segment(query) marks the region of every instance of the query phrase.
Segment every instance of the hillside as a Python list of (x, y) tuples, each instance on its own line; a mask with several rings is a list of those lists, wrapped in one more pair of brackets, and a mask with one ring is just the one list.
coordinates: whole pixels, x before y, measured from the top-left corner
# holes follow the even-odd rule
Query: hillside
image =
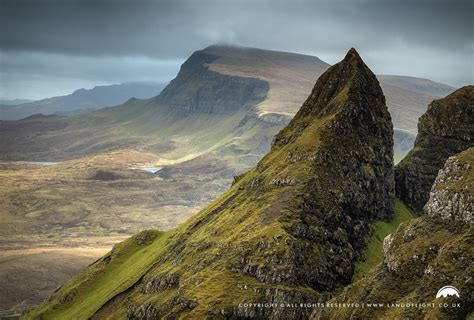
[[(268, 150), (271, 136), (285, 125), (296, 112), (311, 90), (314, 81), (329, 65), (314, 57), (297, 54), (228, 46), (211, 46), (192, 55), (184, 64), (179, 74), (161, 94), (155, 98), (145, 100), (133, 99), (115, 108), (108, 108), (82, 116), (61, 119), (39, 118), (10, 123), (0, 122), (0, 146), (3, 151), (0, 155), (1, 159), (63, 160), (136, 146), (175, 160), (186, 154), (191, 157), (207, 152), (211, 145), (215, 147), (230, 144), (244, 145), (238, 132), (239, 125), (250, 120), (252, 129), (246, 134), (262, 141), (257, 149), (249, 148), (256, 153), (256, 159)], [(436, 97), (431, 94), (450, 88), (427, 80), (397, 76), (381, 76), (381, 85), (387, 98), (387, 104), (392, 115), (395, 131), (403, 140), (395, 139), (396, 159), (401, 158), (411, 148), (416, 130), (416, 120), (426, 109), (427, 104)], [(263, 132), (259, 129), (263, 123), (276, 128), (262, 139), (252, 131)], [(209, 108), (220, 108), (218, 104), (228, 111), (209, 112)], [(79, 91), (72, 95), (87, 96), (87, 92)], [(196, 101), (199, 105), (191, 114), (187, 108), (193, 108)], [(259, 91), (245, 92), (256, 85)], [(16, 143), (11, 145), (12, 137)]]
[(474, 145), (474, 86), (466, 86), (442, 99), (434, 100), (430, 105), (427, 111), (419, 120), (419, 130), (413, 150), (399, 163), (396, 169), (397, 196), (413, 209), (420, 212), (428, 200), (431, 187), (438, 173), (448, 158)]
[(80, 114), (106, 107), (114, 106), (122, 103), (133, 97), (138, 98), (149, 98), (158, 95), (165, 85), (164, 83), (142, 82), (131, 82), (122, 84), (103, 86), (97, 86), (91, 89), (79, 89), (68, 95), (54, 97), (36, 101), (26, 101), (22, 103), (14, 103), (8, 102), (4, 104), (0, 103), (0, 120), (18, 120), (36, 114), (41, 114), (48, 115), (52, 114), (63, 115), (71, 115)]
[[(121, 106), (73, 117), (34, 115), (19, 121), (0, 121), (0, 157), (8, 162), (0, 164), (0, 187), (3, 191), (0, 200), (0, 216), (4, 222), (1, 228), (0, 245), (4, 248), (17, 248), (22, 251), (9, 252), (5, 257), (5, 267), (19, 270), (11, 278), (0, 280), (0, 286), (19, 288), (14, 294), (0, 290), (0, 299), (12, 304), (1, 308), (28, 307), (45, 297), (46, 291), (40, 288), (52, 288), (75, 270), (67, 261), (83, 259), (82, 265), (90, 261), (81, 248), (103, 248), (145, 228), (169, 229), (178, 225), (212, 201), (228, 187), (233, 177), (252, 166), (269, 147), (273, 136), (279, 130), (279, 126), (254, 115), (255, 105), (265, 97), (268, 86), (264, 81), (248, 78), (225, 76), (208, 70), (203, 64), (203, 55), (196, 54), (189, 60), (171, 86), (178, 85), (177, 90), (166, 90), (167, 98), (156, 98), (145, 100), (133, 99)], [(24, 267), (24, 263), (37, 261), (39, 265), (44, 266), (31, 252), (45, 247), (57, 249), (49, 262), (51, 270), (65, 270), (56, 277), (38, 277), (34, 287), (24, 285), (24, 279), (31, 279), (34, 269)], [(19, 161), (59, 161), (56, 165), (44, 166), (17, 162)], [(164, 167), (158, 174), (135, 170), (143, 167)], [(22, 258), (10, 260), (9, 257), (18, 255)]]
[[(267, 81), (270, 88), (266, 99), (258, 105), (258, 114), (264, 114), (273, 113), (286, 115), (292, 117), (297, 111), (311, 89), (316, 78), (330, 66), (316, 57), (291, 53), (230, 46), (212, 46), (205, 49), (205, 51), (220, 57), (208, 64), (211, 69), (220, 73), (257, 78)], [(386, 97), (388, 106), (394, 123), (394, 128), (416, 134), (417, 130), (416, 126), (417, 120), (426, 110), (428, 104), (436, 97), (442, 97), (454, 91), (453, 87), (425, 79), (403, 76), (382, 75), (377, 77)]]
[(387, 85), (395, 86), (403, 89), (415, 92), (425, 95), (441, 96), (445, 96), (453, 92), (454, 88), (448, 85), (438, 83), (428, 79), (396, 75), (378, 75), (378, 79), (382, 82)]
[[(178, 75), (159, 96), (148, 99), (132, 99), (119, 106), (102, 109), (91, 113), (71, 117), (34, 115), (18, 121), (0, 121), (0, 159), (10, 162), (0, 164), (1, 189), (5, 191), (0, 200), (0, 216), (3, 220), (1, 243), (2, 247), (59, 246), (63, 243), (68, 243), (69, 255), (74, 254), (73, 247), (90, 246), (104, 247), (117, 239), (150, 227), (166, 230), (175, 227), (207, 205), (229, 187), (233, 178), (255, 165), (270, 148), (273, 136), (290, 121), (290, 115), (295, 113), (308, 96), (316, 79), (329, 66), (315, 57), (264, 50), (221, 46), (214, 46), (195, 52), (183, 65)], [(407, 131), (394, 130), (396, 161), (411, 148), (413, 135)], [(32, 295), (37, 302), (44, 292), (31, 294), (29, 286), (18, 301), (28, 305)], [(57, 165), (48, 167), (14, 162), (19, 160), (30, 161), (60, 161)], [(157, 174), (133, 171), (132, 167), (165, 167)], [(66, 259), (51, 259), (51, 268), (61, 269)], [(19, 283), (31, 275), (19, 273), (13, 278)], [(14, 270), (16, 259), (8, 263)]]
[(0, 105), (16, 105), (23, 104), (28, 102), (32, 102), (32, 100), (24, 99), (20, 99), (6, 100), (0, 99)]
[(375, 77), (352, 48), (342, 61), (329, 69), (319, 78), (311, 94), (291, 122), (275, 138), (270, 152), (250, 171), (235, 178), (233, 186), (215, 202), (178, 228), (167, 232), (145, 231), (127, 240), (62, 287), (46, 302), (30, 313), (26, 318), (43, 317), (90, 318), (120, 317), (151, 319), (160, 317), (219, 318), (238, 318), (248, 315), (285, 319), (305, 316), (310, 310), (299, 309), (238, 307), (241, 302), (287, 301), (302, 302), (323, 298), (334, 289), (350, 282), (354, 271), (354, 262), (360, 259), (370, 222), (391, 217), (393, 213), (394, 189), (393, 175), (392, 126), (382, 91)]
[[(249, 154), (253, 148), (266, 150), (257, 152), (258, 156), (268, 150), (271, 138), (275, 132), (267, 129), (278, 125), (257, 116), (255, 112), (256, 106), (266, 98), (269, 87), (267, 82), (260, 79), (221, 74), (210, 70), (208, 63), (218, 58), (204, 50), (195, 52), (182, 66), (176, 78), (156, 97), (144, 100), (132, 99), (117, 107), (104, 109), (84, 115), (65, 118), (55, 117), (32, 117), (16, 122), (0, 122), (0, 145), (2, 149), (0, 157), (4, 159), (55, 160), (74, 159), (83, 156), (127, 148), (133, 148), (157, 153), (166, 161), (177, 161), (183, 158), (190, 159), (217, 148), (227, 145), (235, 149), (241, 145), (248, 150), (236, 151)], [(245, 146), (242, 140), (256, 140)]]
[[(356, 301), (360, 303), (384, 303), (383, 306), (368, 308), (345, 308), (320, 310), (313, 314), (313, 319), (448, 319), (464, 319), (472, 317), (474, 308), (472, 297), (474, 293), (472, 283), (474, 249), (474, 240), (472, 231), (474, 208), (474, 147), (448, 159), (438, 174), (422, 216), (402, 225), (393, 233), (383, 240), (383, 262), (363, 279), (344, 289), (342, 293), (334, 298), (330, 303), (348, 303)], [(454, 286), (459, 292), (460, 298), (453, 297), (436, 298), (438, 290), (447, 285)], [(424, 304), (424, 307), (399, 308), (389, 307), (398, 303), (411, 303)]]
[(269, 83), (269, 90), (265, 100), (258, 104), (257, 111), (258, 115), (270, 114), (274, 113), (293, 117), (307, 97), (313, 86), (315, 81), (330, 65), (316, 57), (292, 53), (241, 47), (227, 46), (210, 46), (204, 50), (218, 58), (208, 64), (211, 70), (224, 74), (262, 79)]

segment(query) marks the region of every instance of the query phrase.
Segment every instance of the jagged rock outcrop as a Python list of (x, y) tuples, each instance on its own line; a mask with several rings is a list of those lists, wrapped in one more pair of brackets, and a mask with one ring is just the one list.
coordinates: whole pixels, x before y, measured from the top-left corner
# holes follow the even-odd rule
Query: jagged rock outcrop
[(430, 190), (438, 172), (448, 158), (474, 145), (474, 86), (466, 86), (442, 99), (436, 100), (431, 103), (426, 113), (419, 119), (417, 136), (414, 147), (395, 169), (396, 191), (398, 197), (414, 210), (420, 212), (428, 200)]
[(430, 193), (430, 198), (424, 208), (424, 212), (431, 218), (440, 218), (448, 221), (453, 220), (460, 221), (471, 224), (474, 222), (473, 218), (474, 210), (474, 184), (465, 183), (466, 176), (472, 176), (472, 161), (466, 161), (465, 157), (474, 157), (474, 152), (472, 148), (459, 156), (455, 156), (448, 159), (443, 169), (439, 172), (434, 184)]
[[(474, 196), (474, 146), (467, 150), (449, 159), (438, 175), (431, 191), (430, 199), (424, 208), (424, 215), (400, 226), (397, 231), (384, 239), (384, 262), (363, 279), (344, 289), (342, 293), (330, 301), (330, 303), (342, 303), (357, 302), (361, 305), (383, 303), (378, 307), (327, 309), (319, 310), (313, 314), (313, 319), (463, 319), (474, 310), (474, 289), (472, 276), (474, 272), (473, 258), (474, 254), (474, 235), (472, 209)], [(460, 297), (436, 298), (437, 291), (445, 286), (454, 286), (459, 292)]]
[[(370, 222), (392, 216), (394, 196), (393, 147), (393, 129), (382, 91), (376, 78), (355, 50), (351, 49), (342, 61), (328, 69), (318, 80), (312, 92), (294, 119), (275, 138), (270, 152), (252, 169), (236, 178), (230, 190), (183, 225), (137, 248), (137, 235), (132, 249), (122, 249), (123, 254), (112, 258), (106, 266), (92, 265), (88, 271), (74, 279), (30, 315), (54, 314), (57, 299), (71, 291), (73, 298), (65, 307), (69, 317), (83, 316), (100, 318), (104, 316), (146, 319), (153, 317), (172, 319), (184, 316), (191, 318), (236, 319), (245, 317), (279, 319), (305, 319), (311, 314), (312, 307), (298, 308), (284, 307), (282, 303), (295, 304), (327, 300), (330, 292), (350, 282), (356, 261), (361, 257)], [(110, 281), (115, 275), (127, 275), (125, 280)], [(93, 291), (98, 293), (94, 300), (89, 299)], [(88, 303), (85, 312), (82, 303)]]
[[(352, 277), (353, 265), (364, 245), (363, 238), (368, 230), (367, 222), (390, 217), (392, 213), (394, 192), (393, 175), (392, 126), (383, 94), (375, 77), (365, 65), (353, 48), (341, 63), (334, 66), (321, 76), (311, 94), (290, 124), (276, 136), (273, 145), (273, 151), (293, 142), (310, 130), (314, 123), (311, 119), (329, 119), (327, 126), (319, 132), (320, 146), (315, 150), (306, 150), (299, 148), (287, 154), (288, 161), (297, 162), (309, 159), (313, 164), (308, 170), (310, 179), (302, 188), (302, 195), (298, 200), (298, 209), (291, 212), (294, 222), (287, 227), (288, 232), (299, 240), (291, 245), (297, 261), (299, 277), (310, 275), (309, 283), (321, 290), (328, 290), (341, 283), (348, 283)], [(319, 257), (314, 257), (307, 249), (315, 242), (324, 246)], [(312, 261), (310, 266), (304, 261)]]

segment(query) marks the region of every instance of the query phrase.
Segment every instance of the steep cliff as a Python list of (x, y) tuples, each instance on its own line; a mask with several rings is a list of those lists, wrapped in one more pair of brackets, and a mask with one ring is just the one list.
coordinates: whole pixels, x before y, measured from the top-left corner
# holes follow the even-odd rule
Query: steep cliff
[(442, 167), (447, 158), (460, 152), (474, 145), (474, 86), (466, 86), (449, 95), (445, 98), (433, 101), (430, 105), (427, 112), (419, 119), (418, 132), (414, 147), (410, 152), (397, 166), (395, 171), (396, 191), (398, 197), (414, 210), (420, 212), (428, 199), (430, 190), (438, 172)]
[(268, 82), (251, 77), (234, 76), (223, 74), (210, 70), (209, 64), (220, 57), (211, 53), (206, 50), (202, 50), (194, 53), (181, 67), (180, 71), (177, 76), (161, 93), (155, 100), (158, 104), (163, 104), (190, 112), (216, 113), (219, 114), (232, 114), (237, 112), (244, 107), (251, 107), (255, 108), (257, 104), (265, 99), (269, 87)]
[[(255, 164), (255, 154), (259, 157), (268, 151), (273, 135), (283, 127), (281, 123), (264, 122), (257, 114), (258, 105), (266, 100), (269, 88), (268, 81), (244, 75), (224, 74), (210, 69), (210, 64), (220, 58), (218, 54), (205, 49), (193, 53), (182, 66), (177, 76), (162, 91), (158, 96), (148, 99), (132, 99), (116, 107), (106, 108), (80, 116), (64, 118), (57, 117), (28, 119), (12, 122), (0, 121), (0, 159), (31, 160), (66, 160), (104, 152), (126, 149), (137, 149), (159, 154), (162, 158), (174, 161), (184, 155), (188, 157), (202, 154), (226, 145), (243, 145), (244, 151), (252, 159), (251, 164), (246, 165), (246, 169)], [(252, 138), (261, 140), (265, 147), (263, 152), (259, 146), (255, 147)]]
[[(144, 232), (118, 246), (109, 254), (91, 266), (56, 292), (49, 300), (30, 313), (27, 317), (101, 318), (105, 317), (141, 319), (172, 318), (187, 316), (191, 318), (214, 318), (270, 317), (276, 319), (308, 317), (312, 309), (280, 307), (279, 302), (313, 302), (327, 299), (329, 292), (350, 282), (356, 262), (361, 256), (370, 222), (391, 216), (394, 196), (392, 123), (377, 79), (352, 48), (343, 60), (326, 71), (317, 82), (311, 94), (290, 124), (275, 137), (271, 150), (252, 170), (235, 178), (232, 187), (216, 201), (178, 228), (166, 233)], [(255, 303), (270, 303), (270, 307), (258, 307)]]
[[(424, 208), (424, 215), (400, 226), (395, 233), (386, 237), (384, 241), (384, 262), (365, 278), (350, 286), (330, 302), (337, 303), (382, 304), (374, 307), (344, 308), (319, 310), (313, 314), (313, 319), (465, 319), (467, 314), (474, 310), (474, 289), (472, 277), (474, 273), (474, 240), (473, 223), (474, 201), (474, 147), (450, 158), (439, 173), (431, 190), (430, 197)], [(436, 298), (438, 290), (447, 285), (454, 286), (459, 292), (460, 297)]]

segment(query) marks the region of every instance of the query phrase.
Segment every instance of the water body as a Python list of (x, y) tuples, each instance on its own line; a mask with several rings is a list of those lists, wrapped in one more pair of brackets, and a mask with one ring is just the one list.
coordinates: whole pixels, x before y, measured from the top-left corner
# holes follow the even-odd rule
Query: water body
[(42, 161), (18, 161), (18, 163), (32, 164), (35, 165), (48, 166), (57, 165), (58, 163), (59, 162)]
[(131, 168), (129, 169), (135, 170), (139, 170), (149, 172), (155, 174), (164, 168), (162, 167), (148, 167), (144, 168)]

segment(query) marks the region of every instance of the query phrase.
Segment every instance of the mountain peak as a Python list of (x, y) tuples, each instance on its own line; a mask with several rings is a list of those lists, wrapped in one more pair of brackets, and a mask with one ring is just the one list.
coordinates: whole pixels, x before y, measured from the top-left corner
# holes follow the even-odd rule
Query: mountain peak
[[(318, 80), (312, 94), (301, 108), (309, 114), (298, 114), (288, 127), (278, 134), (279, 143), (252, 169), (236, 178), (231, 188), (218, 199), (179, 227), (161, 235), (152, 231), (146, 231), (122, 244), (126, 252), (146, 250), (146, 254), (138, 253), (128, 257), (117, 250), (91, 267), (98, 272), (84, 272), (60, 289), (42, 306), (36, 309), (36, 313), (47, 312), (67, 299), (69, 306), (78, 306), (81, 300), (93, 305), (85, 312), (76, 307), (82, 318), (97, 316), (106, 309), (113, 313), (122, 308), (121, 312), (131, 318), (142, 318), (146, 312), (148, 319), (185, 317), (193, 319), (216, 318), (241, 319), (252, 313), (256, 318), (287, 319), (309, 319), (309, 310), (286, 308), (255, 309), (239, 307), (239, 303), (247, 301), (291, 301), (298, 304), (309, 301), (320, 301), (327, 291), (331, 291), (351, 281), (355, 262), (361, 257), (370, 223), (374, 220), (391, 216), (393, 202), (393, 132), (389, 114), (376, 79), (370, 71), (361, 71), (342, 61), (323, 75), (324, 81)], [(97, 299), (92, 293), (82, 297), (84, 283), (92, 283), (99, 292), (108, 292)], [(111, 273), (121, 269), (128, 277), (127, 281), (115, 281)], [(313, 111), (330, 110), (324, 116)], [(73, 309), (68, 318), (78, 318)], [(143, 239), (152, 239), (144, 244)]]
[(355, 48), (350, 48), (345, 57), (341, 62), (342, 63), (350, 64), (356, 68), (363, 68), (368, 70), (368, 67), (367, 67), (357, 51), (356, 50)]
[(344, 59), (345, 60), (362, 60), (359, 54), (356, 50), (355, 48), (350, 48), (347, 53)]
[[(341, 112), (341, 108), (353, 108), (352, 112), (364, 111), (363, 109), (381, 108), (381, 106), (385, 106), (385, 98), (381, 88), (375, 75), (365, 64), (360, 56), (353, 47), (347, 53), (343, 60), (327, 69), (318, 79), (310, 95), (294, 119), (295, 122), (300, 117), (304, 117), (309, 114), (321, 116), (331, 113)], [(359, 101), (362, 97), (365, 101)], [(359, 107), (354, 110), (354, 106)]]

